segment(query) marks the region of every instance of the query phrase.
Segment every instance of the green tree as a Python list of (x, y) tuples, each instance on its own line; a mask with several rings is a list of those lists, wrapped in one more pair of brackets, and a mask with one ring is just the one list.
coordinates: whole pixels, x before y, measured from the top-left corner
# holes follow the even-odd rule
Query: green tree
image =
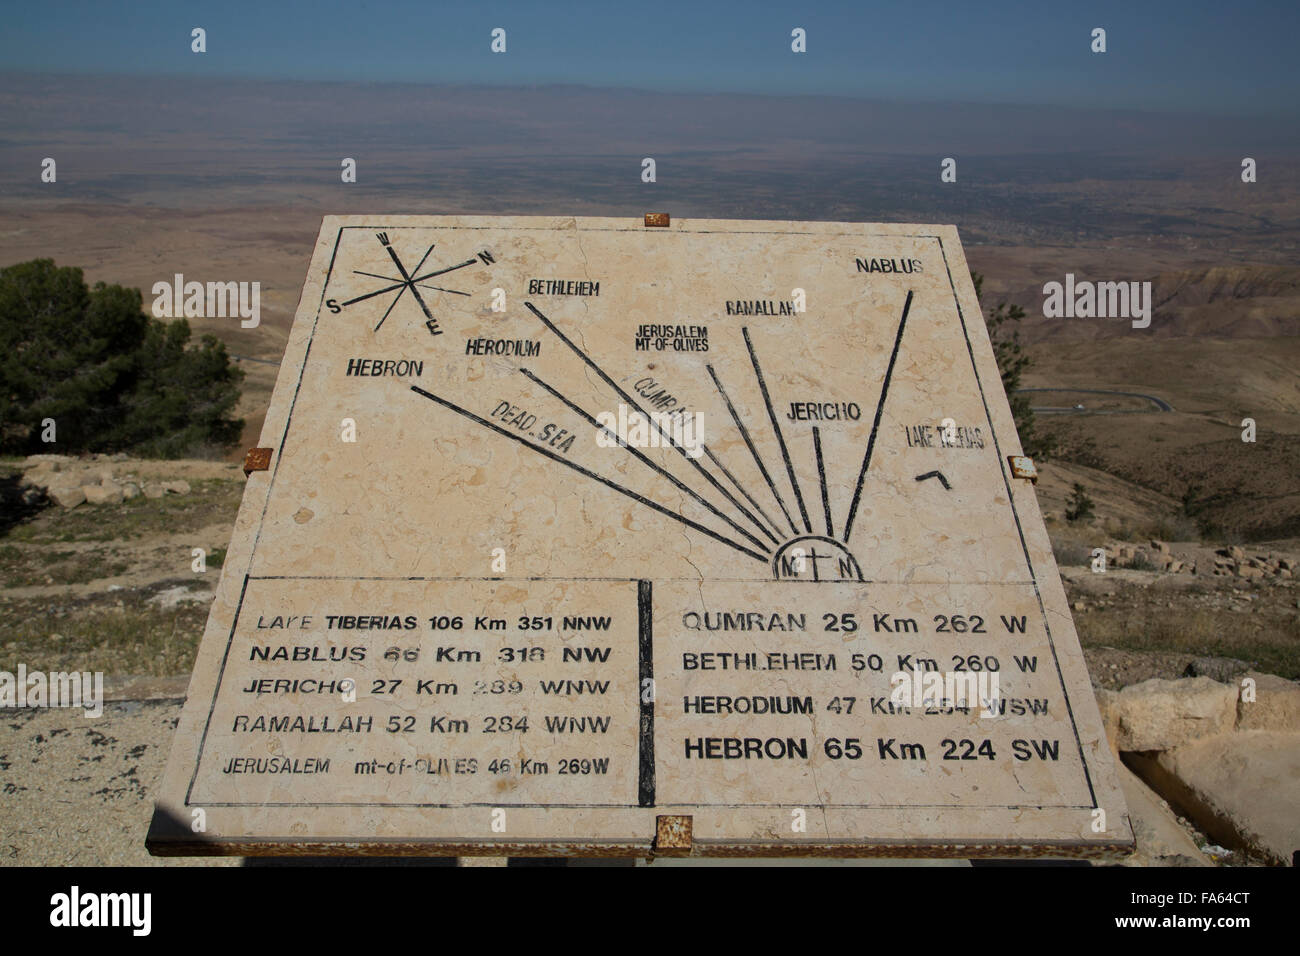
[(88, 290), (79, 269), (56, 267), (51, 259), (31, 261), (0, 270), (0, 434), (5, 452), (36, 451), (43, 419), (52, 418), (58, 425), (59, 446), (75, 450), (88, 447), (116, 422), (116, 396), (129, 385), (134, 370), (133, 347), (143, 334), (147, 320), (141, 310), (139, 292), (100, 285)]
[(145, 456), (178, 457), (210, 445), (220, 449), (231, 447), (239, 440), (244, 422), (230, 417), (238, 403), (243, 371), (231, 365), (224, 344), (213, 335), (203, 335), (197, 347), (187, 347), (192, 333), (184, 318), (167, 323), (152, 320), (139, 350), (135, 388), (126, 395), (123, 402), (125, 412), (117, 443)]
[[(164, 323), (144, 315), (140, 291), (100, 282), (88, 289), (80, 269), (56, 266), (52, 259), (39, 259), (0, 269), (0, 451), (11, 454), (40, 452), (125, 451), (173, 457), (212, 445), (226, 447), (237, 441), (243, 423), (230, 417), (238, 400), (243, 371), (231, 366), (223, 345), (214, 337), (205, 335), (199, 347), (186, 348), (191, 333), (185, 320)], [(57, 441), (53, 446), (41, 442), (42, 422), (49, 417), (56, 422)]]
[[(1023, 450), (1025, 454), (1040, 461), (1047, 461), (1055, 451), (1056, 441), (1052, 436), (1041, 434), (1037, 429), (1036, 419), (1028, 396), (1019, 392), (1022, 373), (1033, 363), (1025, 352), (1020, 338), (1019, 323), (1026, 313), (1020, 306), (1000, 301), (991, 311), (986, 311), (985, 319), (1003, 386), (1005, 390)], [(971, 276), (978, 298), (982, 299), (983, 275), (972, 271)]]

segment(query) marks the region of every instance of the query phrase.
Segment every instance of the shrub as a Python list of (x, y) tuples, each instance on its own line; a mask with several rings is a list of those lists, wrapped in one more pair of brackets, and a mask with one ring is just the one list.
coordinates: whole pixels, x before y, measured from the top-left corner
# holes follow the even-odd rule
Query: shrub
[[(165, 323), (144, 315), (140, 290), (99, 283), (88, 289), (79, 268), (57, 267), (52, 259), (39, 259), (0, 269), (0, 452), (11, 454), (131, 451), (150, 456), (177, 457), (194, 447), (208, 443), (227, 448), (237, 442), (244, 423), (230, 417), (238, 401), (243, 372), (231, 365), (223, 343), (206, 334), (197, 346), (189, 348), (190, 328), (183, 319)], [(41, 441), (45, 419), (54, 419), (57, 440), (51, 445)]]
[(1084, 486), (1076, 481), (1073, 485), (1072, 494), (1066, 505), (1065, 516), (1068, 522), (1075, 523), (1093, 516), (1093, 510), (1094, 502), (1086, 493)]

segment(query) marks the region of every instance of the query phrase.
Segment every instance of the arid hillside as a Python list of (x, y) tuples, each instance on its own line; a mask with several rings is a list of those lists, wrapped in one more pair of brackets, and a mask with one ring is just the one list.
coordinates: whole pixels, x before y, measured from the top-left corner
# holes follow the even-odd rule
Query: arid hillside
[[(1002, 293), (1027, 309), (1021, 332), (1031, 364), (1024, 376), (1024, 387), (1049, 390), (1032, 395), (1033, 404), (1041, 409), (1038, 426), (1059, 441), (1058, 459), (1104, 472), (1175, 501), (1179, 514), (1208, 536), (1253, 541), (1300, 536), (1300, 280), (1300, 268), (1268, 265), (1237, 265), (1149, 273), (1155, 305), (1150, 329), (1135, 329), (1123, 319), (1043, 317), (1041, 285)], [(1144, 278), (1140, 270), (1089, 271), (1089, 278)], [(1004, 297), (986, 294), (986, 306)], [(1249, 420), (1254, 422), (1254, 441), (1249, 438)]]

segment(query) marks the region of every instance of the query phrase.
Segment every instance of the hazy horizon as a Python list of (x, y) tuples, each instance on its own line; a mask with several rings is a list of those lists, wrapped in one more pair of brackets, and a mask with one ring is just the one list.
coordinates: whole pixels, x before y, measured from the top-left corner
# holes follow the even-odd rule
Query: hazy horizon
[[(359, 5), (346, 0), (289, 0), (272, 4), (243, 0), (199, 0), (181, 5), (163, 0), (138, 0), (128, 5), (65, 0), (10, 10), (0, 41), (0, 63), (12, 69), (109, 74), (310, 80), (449, 82), (514, 86), (575, 83), (666, 92), (836, 95), (877, 99), (1296, 115), (1300, 70), (1293, 51), (1300, 10), (1295, 4), (1248, 0), (1233, 4), (1230, 15), (1213, 0), (1033, 4), (1010, 0), (973, 5), (931, 0), (883, 0), (869, 5), (830, 0), (805, 8), (774, 0), (702, 3), (676, 0), (643, 5), (574, 0), (561, 9), (515, 0), (472, 5), (395, 0), (379, 5)], [(1093, 30), (1105, 29), (1106, 52), (1093, 52)], [(204, 53), (191, 50), (191, 31), (204, 29)], [(504, 30), (505, 50), (491, 50), (493, 30)], [(804, 52), (792, 51), (792, 31), (803, 30)]]

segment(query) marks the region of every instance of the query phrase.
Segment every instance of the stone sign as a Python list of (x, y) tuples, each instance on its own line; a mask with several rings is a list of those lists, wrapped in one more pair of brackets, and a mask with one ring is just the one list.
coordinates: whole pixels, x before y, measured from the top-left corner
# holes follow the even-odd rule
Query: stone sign
[(327, 217), (316, 247), (193, 675), (148, 842), (155, 854), (262, 853), (693, 855), (1112, 856), (1132, 847), (1131, 827), (1032, 485), (955, 228), (947, 226), (584, 218)]

